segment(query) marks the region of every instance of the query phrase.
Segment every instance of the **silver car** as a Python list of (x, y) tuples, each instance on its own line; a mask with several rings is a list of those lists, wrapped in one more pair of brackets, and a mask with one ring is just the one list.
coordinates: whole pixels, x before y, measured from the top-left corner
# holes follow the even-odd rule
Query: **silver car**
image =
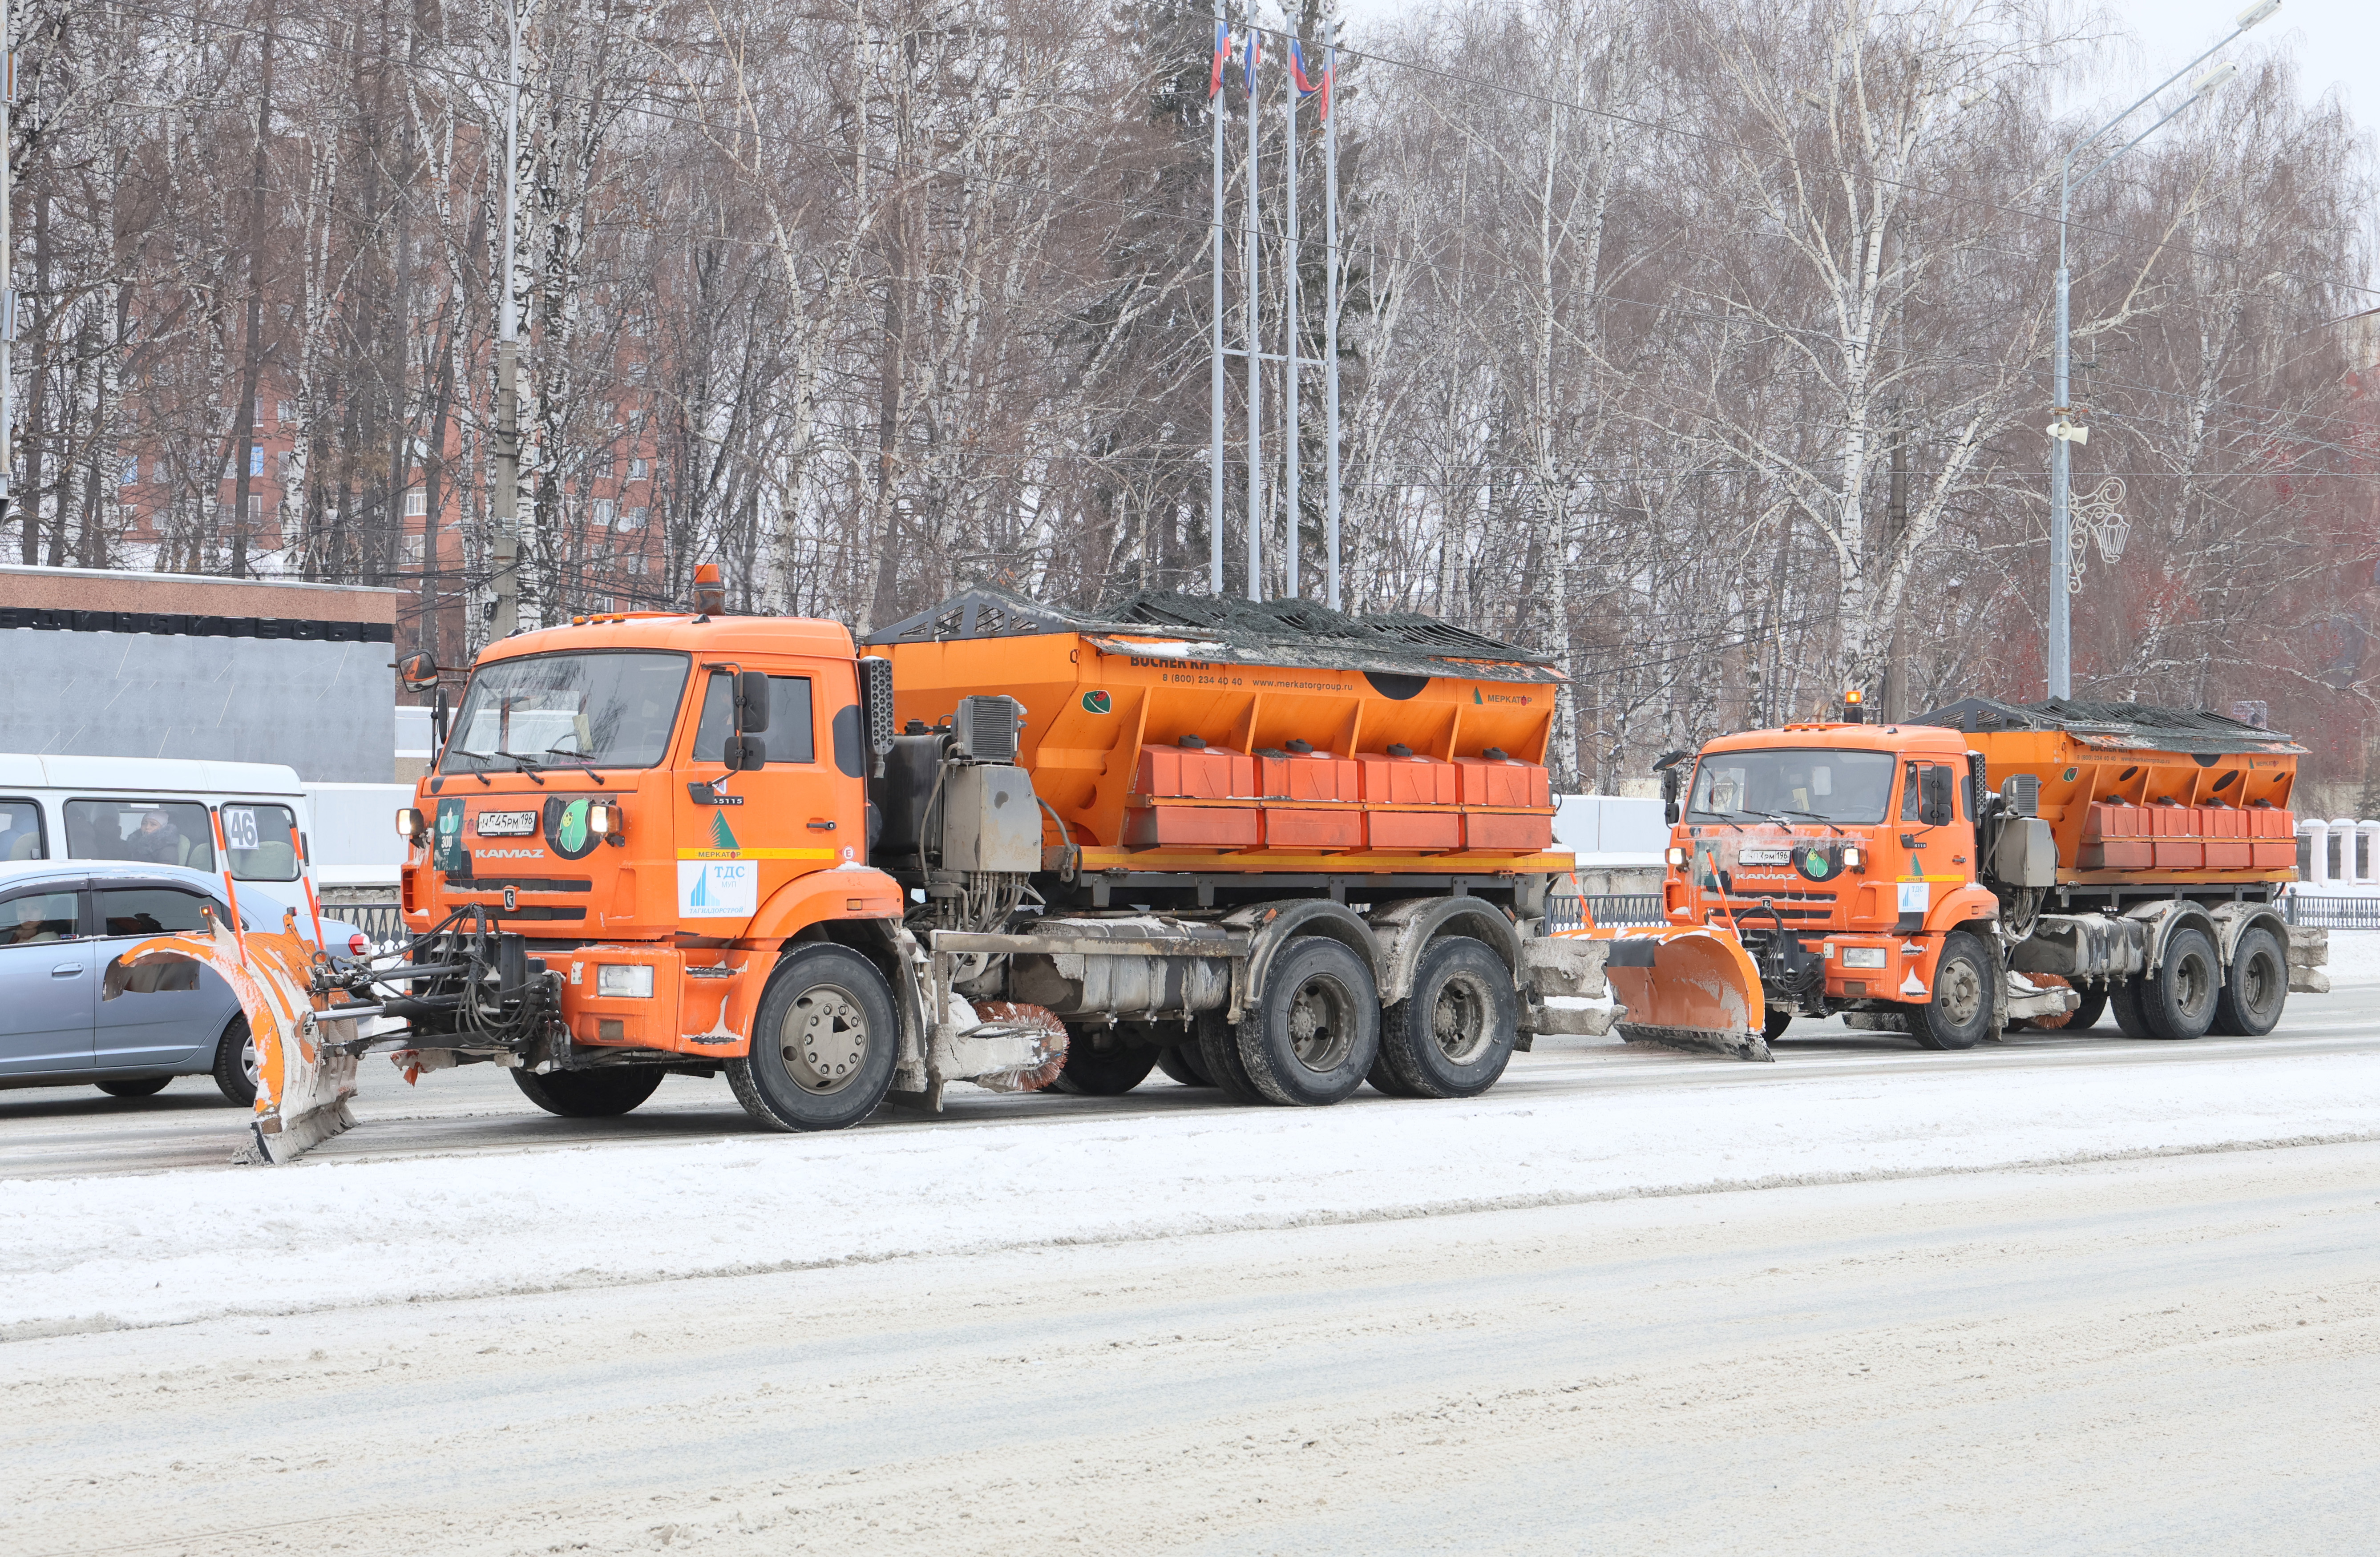
[[(202, 908), (224, 919), (228, 914), (220, 876), (176, 866), (93, 861), (0, 863), (0, 1088), (89, 1084), (117, 1097), (141, 1097), (159, 1092), (176, 1076), (211, 1074), (227, 1100), (244, 1106), (254, 1102), (256, 1057), (237, 997), (219, 974), (200, 966), (162, 969), (110, 997), (104, 989), (107, 968), (123, 950), (157, 935), (203, 929)], [(238, 889), (242, 923), (249, 930), (278, 930), (285, 908), (297, 908), (302, 932), (311, 940), (311, 923), (303, 907), (243, 883)], [(334, 956), (358, 953), (369, 944), (353, 925), (325, 918), (322, 935)]]

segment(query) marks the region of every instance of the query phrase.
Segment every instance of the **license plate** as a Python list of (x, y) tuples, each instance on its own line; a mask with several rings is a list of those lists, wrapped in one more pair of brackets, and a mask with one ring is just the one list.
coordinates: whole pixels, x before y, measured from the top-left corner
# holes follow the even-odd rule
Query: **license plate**
[(1745, 849), (1740, 851), (1740, 863), (1746, 865), (1784, 865), (1790, 863), (1791, 854), (1789, 850)]
[(516, 812), (481, 812), (477, 818), (477, 833), (483, 837), (514, 837), (528, 835), (536, 831), (539, 813), (533, 811)]

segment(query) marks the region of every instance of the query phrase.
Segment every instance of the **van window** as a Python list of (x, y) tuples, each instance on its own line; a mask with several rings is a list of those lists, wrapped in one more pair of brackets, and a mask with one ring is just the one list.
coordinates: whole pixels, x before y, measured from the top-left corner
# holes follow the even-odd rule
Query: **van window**
[(295, 881), (301, 873), (294, 813), (285, 805), (225, 803), (218, 811), (234, 876), (242, 879), (267, 881)]
[[(816, 761), (810, 681), (808, 677), (783, 677), (771, 675), (770, 725), (758, 737), (764, 744), (769, 764)], [(695, 740), (693, 761), (707, 763), (723, 763), (726, 739), (732, 732), (733, 673), (715, 670), (708, 680)]]
[(20, 797), (0, 797), (0, 862), (47, 859), (46, 837), (40, 808), (31, 799)]
[(209, 871), (216, 868), (212, 842), (212, 823), (206, 807), (200, 803), (134, 800), (72, 800), (64, 808), (68, 857), (167, 864)]

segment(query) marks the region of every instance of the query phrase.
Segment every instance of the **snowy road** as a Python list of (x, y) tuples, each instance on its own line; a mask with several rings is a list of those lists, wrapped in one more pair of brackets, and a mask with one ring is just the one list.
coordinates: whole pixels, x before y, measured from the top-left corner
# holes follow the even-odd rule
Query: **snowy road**
[[(2192, 1066), (2262, 1056), (2380, 1053), (2380, 982), (2344, 984), (2330, 996), (2292, 995), (2281, 1028), (2262, 1040), (2205, 1039), (2178, 1046), (2125, 1040), (2109, 1016), (2087, 1034), (2011, 1032), (2005, 1043), (1958, 1055), (1918, 1051), (1908, 1040), (1849, 1030), (1838, 1020), (1797, 1024), (1779, 1045), (1774, 1068), (1600, 1040), (1543, 1039), (1536, 1052), (1518, 1056), (1491, 1096), (1499, 1102), (1674, 1089), (1765, 1087), (1783, 1077), (1959, 1073), (2012, 1068)], [(357, 1107), (359, 1127), (317, 1151), (317, 1160), (352, 1162), (470, 1153), (580, 1147), (603, 1141), (674, 1144), (759, 1133), (734, 1101), (723, 1080), (672, 1079), (638, 1112), (615, 1120), (566, 1121), (546, 1115), (524, 1099), (504, 1073), (485, 1065), (431, 1075), (409, 1088), (383, 1059), (366, 1061)], [(0, 1089), (0, 1181), (222, 1166), (242, 1138), (242, 1120), (205, 1078), (183, 1078), (153, 1098), (119, 1101), (87, 1088)], [(1206, 1114), (1221, 1107), (1214, 1092), (1180, 1088), (1155, 1072), (1143, 1086), (1122, 1099), (996, 1095), (965, 1085), (953, 1088), (945, 1115), (930, 1121), (888, 1108), (858, 1129), (865, 1133), (1121, 1116)], [(1408, 1108), (1364, 1089), (1344, 1109)]]
[(6, 1345), (0, 1548), (19, 1553), (712, 1552), (2346, 1552), (2370, 1550), (2380, 1362), (2380, 1145), (2356, 1144), (1707, 1195), (975, 1256), (21, 1341)]

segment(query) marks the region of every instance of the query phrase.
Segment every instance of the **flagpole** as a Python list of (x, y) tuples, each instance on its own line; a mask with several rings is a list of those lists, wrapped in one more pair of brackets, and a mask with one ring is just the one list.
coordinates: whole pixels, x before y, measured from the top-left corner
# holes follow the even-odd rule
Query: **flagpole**
[(1326, 320), (1324, 325), (1326, 440), (1326, 503), (1327, 603), (1333, 611), (1342, 609), (1341, 574), (1340, 370), (1337, 334), (1339, 313), (1340, 262), (1338, 238), (1335, 124), (1335, 59), (1336, 18), (1326, 23), (1322, 105), (1326, 187)]
[(1261, 425), (1261, 342), (1258, 331), (1257, 274), (1258, 105), (1257, 72), (1260, 45), (1251, 0), (1248, 40), (1244, 55), (1244, 84), (1247, 99), (1248, 142), (1243, 233), (1243, 273), (1245, 341), (1248, 492), (1246, 525), (1248, 599), (1258, 602), (1264, 598), (1261, 556), (1263, 512)]
[[(1299, 522), (1300, 518), (1299, 357), (1300, 346), (1298, 318), (1300, 221), (1297, 179), (1298, 106), (1302, 92), (1293, 73), (1284, 104), (1285, 142), (1286, 235), (1282, 253), (1285, 300), (1284, 393), (1285, 535), (1284, 539), (1285, 598), (1296, 599), (1301, 597)], [(1293, 67), (1299, 60), (1297, 39), (1286, 40)]]
[[(1225, 168), (1224, 104), (1218, 82), (1210, 82), (1209, 112), (1212, 122), (1212, 298), (1210, 389), (1210, 469), (1209, 503), (1211, 593), (1220, 597), (1224, 592), (1224, 445), (1225, 386), (1224, 335), (1225, 295), (1223, 242)], [(1222, 49), (1226, 39), (1224, 0), (1215, 0), (1214, 17), (1218, 51)], [(1220, 76), (1220, 63), (1210, 67)]]

